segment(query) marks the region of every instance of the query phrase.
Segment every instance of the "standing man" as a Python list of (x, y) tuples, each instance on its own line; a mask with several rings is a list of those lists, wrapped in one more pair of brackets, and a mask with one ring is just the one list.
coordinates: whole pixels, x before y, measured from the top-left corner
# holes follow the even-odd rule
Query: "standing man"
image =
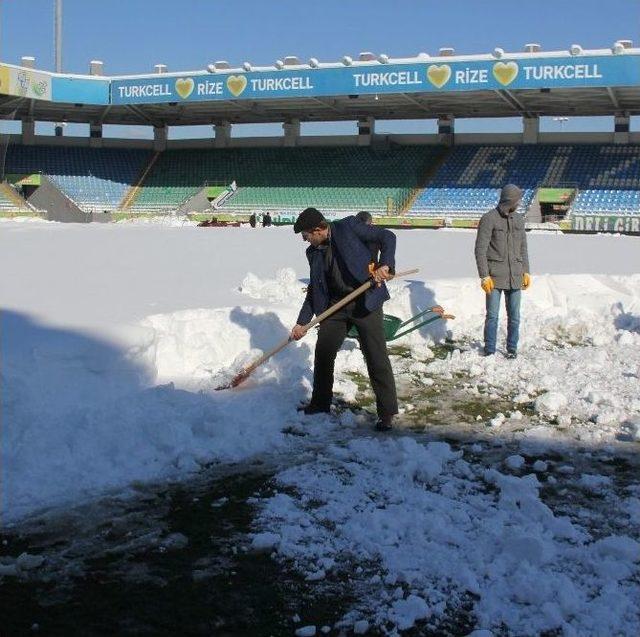
[[(381, 247), (378, 242), (373, 242), (367, 241), (366, 244), (370, 252), (370, 272), (374, 270), (377, 266)], [(359, 211), (355, 216), (356, 219), (367, 225), (373, 225), (373, 220), (372, 215), (366, 211)]]
[(488, 357), (496, 352), (497, 331), (501, 296), (504, 291), (507, 316), (507, 358), (516, 358), (519, 334), (521, 289), (528, 289), (530, 284), (529, 263), (526, 234), (524, 224), (524, 215), (514, 214), (522, 198), (522, 191), (518, 186), (510, 184), (503, 187), (498, 205), (492, 210), (484, 214), (479, 223), (475, 245), (475, 257), (482, 288), (486, 294), (486, 314), (484, 330), (484, 352)]
[(373, 221), (372, 214), (366, 211), (359, 211), (355, 216), (358, 220), (368, 225), (372, 225)]
[(249, 219), (249, 223), (252, 228), (254, 228), (256, 227), (257, 219), (255, 212), (254, 212), (250, 215)]
[[(350, 327), (357, 326), (361, 346), (376, 399), (378, 418), (376, 430), (386, 431), (392, 428), (393, 417), (398, 411), (395, 382), (387, 351), (383, 325), (382, 304), (390, 298), (384, 282), (394, 274), (396, 237), (390, 230), (365, 224), (352, 216), (329, 224), (316, 208), (306, 208), (298, 217), (294, 225), (294, 233), (301, 233), (303, 240), (309, 243), (306, 253), (310, 266), (310, 284), (296, 324), (291, 333), (293, 339), (298, 340), (306, 334), (304, 326), (316, 315), (320, 314), (372, 277), (376, 285), (320, 323), (315, 353), (313, 390), (311, 401), (304, 409), (304, 414), (328, 413), (332, 402), (335, 359)], [(369, 268), (371, 252), (366, 243), (378, 243), (381, 247), (380, 264), (371, 274)]]

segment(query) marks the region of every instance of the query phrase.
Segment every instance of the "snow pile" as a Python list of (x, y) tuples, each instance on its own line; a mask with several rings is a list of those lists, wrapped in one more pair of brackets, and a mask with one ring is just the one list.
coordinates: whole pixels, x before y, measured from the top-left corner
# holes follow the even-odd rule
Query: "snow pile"
[[(213, 391), (248, 362), (285, 339), (300, 310), (308, 268), (301, 243), (287, 227), (260, 234), (244, 228), (199, 229), (111, 224), (4, 223), (0, 237), (0, 268), (21, 275), (5, 278), (1, 289), (3, 426), (1, 457), (3, 515), (12, 520), (41, 507), (75, 500), (111, 489), (121, 489), (133, 481), (183, 475), (211, 460), (238, 460), (260, 452), (291, 445), (281, 430), (296, 422), (295, 405), (309, 393), (315, 331), (281, 351), (233, 393)], [(525, 405), (544, 392), (560, 392), (568, 402), (544, 436), (574, 425), (578, 436), (607, 441), (623, 433), (630, 441), (637, 437), (640, 412), (640, 331), (640, 274), (537, 275), (524, 297), (521, 356), (515, 361), (480, 359), (475, 349), (483, 323), (483, 296), (473, 271), (473, 234), (413, 232), (398, 234), (398, 253), (404, 267), (420, 266), (420, 278), (392, 281), (385, 311), (405, 319), (438, 303), (458, 316), (453, 322), (438, 321), (397, 342), (409, 346), (417, 360), (411, 361), (410, 373), (428, 387), (438, 375), (452, 378), (455, 373), (471, 379), (469, 391), (487, 391)], [(567, 272), (567, 265), (554, 263), (554, 241), (573, 248), (574, 266), (592, 272), (594, 250), (603, 251), (600, 271), (632, 272), (638, 249), (634, 239), (614, 238), (532, 236), (532, 260), (548, 263), (551, 271)], [(347, 372), (367, 373), (356, 342), (349, 340), (337, 357), (335, 389), (347, 400), (354, 399), (358, 388)], [(433, 360), (432, 346), (450, 336), (473, 348), (444, 360)]]
[(576, 346), (550, 350), (542, 345), (530, 346), (515, 361), (506, 361), (501, 357), (481, 358), (475, 350), (456, 352), (445, 360), (436, 360), (428, 365), (426, 374), (449, 378), (457, 374), (469, 377), (465, 391), (474, 396), (483, 394), (525, 405), (532, 403), (546, 430), (544, 434), (549, 440), (565, 435), (587, 442), (600, 443), (623, 437), (636, 440), (635, 423), (640, 412), (640, 380), (634, 373), (640, 363), (640, 335), (630, 334), (636, 344), (630, 350), (626, 344), (620, 345), (621, 332), (613, 330), (611, 338), (596, 346)]
[[(41, 506), (73, 500), (128, 483), (188, 472), (211, 460), (235, 460), (289, 444), (282, 432), (295, 416), (295, 404), (309, 394), (315, 330), (299, 343), (292, 344), (264, 365), (237, 391), (219, 394), (212, 389), (229, 381), (242, 367), (286, 338), (302, 302), (301, 285), (291, 270), (282, 269), (273, 280), (246, 275), (241, 290), (260, 305), (185, 310), (153, 315), (106, 338), (39, 324), (18, 313), (6, 313), (3, 319), (4, 352), (2, 374), (6, 400), (3, 445), (3, 511), (12, 520)], [(551, 439), (576, 419), (572, 432), (582, 440), (610, 440), (622, 434), (633, 441), (638, 435), (634, 425), (640, 412), (640, 380), (635, 373), (640, 365), (640, 334), (615, 328), (620, 306), (603, 305), (584, 326), (583, 337), (603, 343), (557, 349), (538, 343), (547, 325), (535, 318), (524, 328), (525, 354), (515, 361), (479, 358), (476, 351), (459, 352), (445, 360), (412, 363), (411, 371), (428, 385), (433, 375), (462, 374), (472, 379), (468, 392), (486, 390), (523, 404), (536, 398), (541, 417), (553, 417), (557, 424), (525, 432), (524, 437)], [(406, 317), (442, 298), (448, 307), (461, 309), (460, 317), (446, 325), (441, 320), (403, 339), (422, 360), (433, 357), (429, 347), (447, 336), (447, 327), (457, 335), (478, 335), (483, 313), (466, 298), (473, 283), (462, 280), (454, 288), (451, 282), (435, 282), (433, 299), (416, 281), (393, 281), (388, 312)], [(363, 358), (354, 341), (348, 341), (337, 357), (335, 390), (347, 400), (355, 400), (357, 386), (345, 372), (367, 373)], [(566, 294), (560, 306), (550, 305), (545, 312), (564, 325), (574, 298)], [(625, 294), (625, 306), (634, 310), (638, 276), (618, 281)], [(562, 276), (541, 295), (563, 287)]]
[[(639, 634), (640, 624), (637, 606), (640, 543), (627, 536), (609, 536), (594, 541), (584, 528), (566, 518), (558, 517), (539, 499), (539, 483), (535, 475), (512, 476), (468, 462), (444, 443), (418, 444), (412, 438), (355, 440), (345, 447), (331, 446), (312, 461), (278, 474), (276, 484), (280, 491), (262, 502), (256, 538), (268, 537), (275, 554), (311, 580), (353, 578), (361, 600), (339, 625), (347, 629), (365, 618), (381, 630), (407, 629), (424, 620), (428, 628), (436, 632), (440, 621), (471, 603), (478, 626), (487, 629), (507, 629), (510, 634), (533, 634), (558, 630), (570, 635)], [(593, 478), (586, 477), (585, 484), (594, 484)]]
[(214, 391), (224, 378), (225, 366), (255, 358), (261, 352), (253, 346), (265, 346), (286, 330), (271, 316), (253, 307), (245, 312), (236, 308), (229, 310), (179, 312), (170, 316), (151, 317), (121, 336), (120, 346), (88, 336), (36, 323), (19, 314), (6, 312), (3, 316), (1, 381), (3, 391), (2, 482), (2, 517), (10, 522), (43, 506), (75, 501), (111, 489), (120, 489), (135, 480), (151, 480), (185, 475), (212, 461), (238, 461), (258, 453), (287, 448), (293, 443), (282, 431), (296, 422), (295, 404), (309, 391), (309, 347), (291, 347), (233, 393)]
[(284, 268), (277, 271), (274, 279), (262, 279), (252, 273), (248, 274), (243, 281), (239, 289), (241, 293), (248, 295), (252, 298), (257, 299), (280, 303), (284, 302), (295, 303), (297, 302), (301, 304), (304, 299), (305, 286), (299, 280), (294, 270), (290, 268)]
[(563, 411), (567, 407), (568, 401), (566, 396), (559, 392), (555, 392), (551, 391), (543, 394), (536, 399), (534, 405), (535, 412), (550, 417), (556, 416)]
[[(174, 382), (182, 388), (205, 390), (220, 385), (223, 381), (221, 374), (228, 373), (232, 375), (267, 350), (288, 337), (289, 331), (279, 316), (273, 311), (267, 311), (259, 307), (237, 307), (213, 310), (187, 310), (164, 315), (153, 315), (142, 321), (142, 325), (150, 329), (153, 339), (146, 349), (151, 359), (152, 368), (156, 370), (156, 382)], [(289, 384), (294, 384), (308, 371), (310, 349), (306, 345), (303, 349), (290, 347), (256, 371), (252, 378), (258, 380), (269, 378)]]

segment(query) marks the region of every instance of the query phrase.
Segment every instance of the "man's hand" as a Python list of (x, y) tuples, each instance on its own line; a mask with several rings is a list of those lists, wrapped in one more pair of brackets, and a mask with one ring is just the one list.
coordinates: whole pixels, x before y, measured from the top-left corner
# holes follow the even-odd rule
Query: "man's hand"
[(529, 273), (524, 273), (522, 279), (522, 289), (527, 290), (529, 287), (531, 283), (531, 278)]
[(488, 276), (481, 279), (481, 286), (484, 291), (487, 295), (491, 294), (495, 286), (494, 282), (491, 276)]
[(392, 278), (389, 272), (389, 266), (384, 265), (373, 271), (372, 276), (378, 287), (385, 281)]
[(299, 340), (305, 336), (308, 330), (303, 325), (296, 324), (292, 330), (290, 335), (293, 340)]

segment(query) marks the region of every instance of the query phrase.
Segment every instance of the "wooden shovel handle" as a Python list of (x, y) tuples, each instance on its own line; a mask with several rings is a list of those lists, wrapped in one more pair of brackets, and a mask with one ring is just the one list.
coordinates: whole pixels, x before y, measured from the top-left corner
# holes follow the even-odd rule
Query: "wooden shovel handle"
[[(287, 346), (293, 340), (290, 335), (272, 349), (262, 355), (246, 367), (241, 370), (231, 381), (229, 387), (235, 387), (241, 383), (258, 367)], [(325, 319), (349, 303), (372, 286), (372, 279), (367, 281), (347, 295), (304, 326), (306, 332), (311, 328)], [(407, 276), (418, 272), (418, 268), (400, 272), (395, 274), (390, 278), (398, 278)]]

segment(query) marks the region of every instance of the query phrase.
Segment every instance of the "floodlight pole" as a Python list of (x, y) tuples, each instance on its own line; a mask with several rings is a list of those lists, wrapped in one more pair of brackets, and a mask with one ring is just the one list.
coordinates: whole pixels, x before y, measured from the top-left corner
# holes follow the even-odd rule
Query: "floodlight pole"
[[(54, 23), (54, 45), (55, 67), (56, 73), (62, 73), (62, 0), (55, 0)], [(63, 134), (63, 127), (61, 123), (55, 123), (55, 136), (60, 138)]]
[(55, 0), (55, 41), (54, 45), (55, 51), (55, 69), (57, 73), (62, 73), (62, 0)]

